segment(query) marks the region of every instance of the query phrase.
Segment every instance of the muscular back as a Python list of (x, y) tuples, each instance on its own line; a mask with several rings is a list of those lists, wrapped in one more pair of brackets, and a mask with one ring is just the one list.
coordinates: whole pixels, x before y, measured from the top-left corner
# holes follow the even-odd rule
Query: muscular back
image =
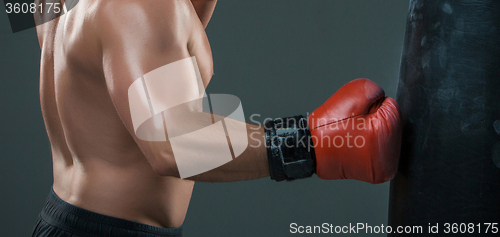
[(169, 176), (161, 176), (155, 171), (138, 143), (126, 121), (130, 120), (123, 93), (132, 82), (146, 73), (171, 62), (192, 56), (197, 57), (204, 84), (208, 84), (212, 70), (211, 54), (204, 30), (189, 0), (152, 1), (134, 0), (81, 0), (70, 12), (37, 27), (38, 36), (41, 48), (40, 91), (42, 111), (52, 148), (54, 180), (54, 190), (59, 197), (72, 204), (102, 214), (162, 227), (178, 227), (184, 220), (194, 182)]

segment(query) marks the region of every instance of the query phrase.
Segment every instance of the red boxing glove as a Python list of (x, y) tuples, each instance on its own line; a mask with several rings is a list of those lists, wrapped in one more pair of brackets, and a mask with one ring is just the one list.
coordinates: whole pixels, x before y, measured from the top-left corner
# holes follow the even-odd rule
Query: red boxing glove
[(386, 97), (382, 88), (372, 81), (367, 79), (356, 79), (343, 86), (322, 105), (315, 110), (309, 117), (309, 127), (312, 142), (314, 146), (316, 161), (316, 173), (320, 178), (329, 180), (338, 179), (354, 179), (375, 184), (392, 180), (397, 170), (400, 152), (402, 133), (402, 125), (399, 107), (396, 101), (390, 97)]

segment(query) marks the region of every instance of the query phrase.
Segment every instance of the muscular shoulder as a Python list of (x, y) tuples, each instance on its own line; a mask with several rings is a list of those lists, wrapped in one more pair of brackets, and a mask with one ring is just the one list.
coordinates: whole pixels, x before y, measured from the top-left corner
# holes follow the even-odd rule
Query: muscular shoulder
[(192, 24), (191, 10), (188, 0), (122, 0), (101, 0), (97, 7), (95, 19), (97, 28), (99, 33), (104, 40), (110, 40), (115, 43), (118, 40), (142, 40), (150, 45), (156, 45), (169, 44), (175, 42), (187, 42), (190, 35)]

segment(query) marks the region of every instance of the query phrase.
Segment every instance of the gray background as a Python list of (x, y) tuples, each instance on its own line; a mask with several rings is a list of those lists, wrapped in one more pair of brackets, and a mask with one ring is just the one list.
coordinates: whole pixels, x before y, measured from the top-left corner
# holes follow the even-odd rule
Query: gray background
[[(261, 114), (260, 121), (267, 117), (275, 118), (311, 112), (347, 81), (362, 77), (369, 78), (381, 85), (389, 96), (395, 96), (408, 4), (406, 0), (279, 0), (228, 1), (220, 0), (207, 31), (213, 52), (216, 75), (209, 86), (208, 93), (227, 93), (239, 96), (242, 101), (247, 120), (251, 114)], [(327, 181), (314, 177), (309, 179), (277, 183), (268, 179), (229, 183), (197, 183), (184, 225), (184, 236), (289, 236), (289, 224), (294, 222), (300, 225), (320, 225), (325, 222), (340, 226), (359, 222), (374, 225), (387, 224), (389, 184), (373, 185), (353, 180)], [(7, 15), (0, 12), (0, 69), (2, 81), (0, 88), (0, 160), (0, 236), (29, 236), (36, 218), (41, 209), (52, 182), (51, 153), (40, 110), (38, 93), (39, 61), (40, 52), (34, 29), (14, 34), (10, 33)]]

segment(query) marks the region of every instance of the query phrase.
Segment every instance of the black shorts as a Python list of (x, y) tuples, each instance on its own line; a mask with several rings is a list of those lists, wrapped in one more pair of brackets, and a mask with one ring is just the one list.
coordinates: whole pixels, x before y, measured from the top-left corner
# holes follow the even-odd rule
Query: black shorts
[(66, 202), (61, 199), (51, 189), (45, 205), (37, 220), (32, 236), (37, 237), (67, 237), (74, 236), (85, 237), (89, 236), (110, 237), (118, 236), (123, 237), (131, 236), (138, 237), (182, 236), (182, 226), (177, 228), (161, 228), (140, 223), (103, 215), (80, 208)]

